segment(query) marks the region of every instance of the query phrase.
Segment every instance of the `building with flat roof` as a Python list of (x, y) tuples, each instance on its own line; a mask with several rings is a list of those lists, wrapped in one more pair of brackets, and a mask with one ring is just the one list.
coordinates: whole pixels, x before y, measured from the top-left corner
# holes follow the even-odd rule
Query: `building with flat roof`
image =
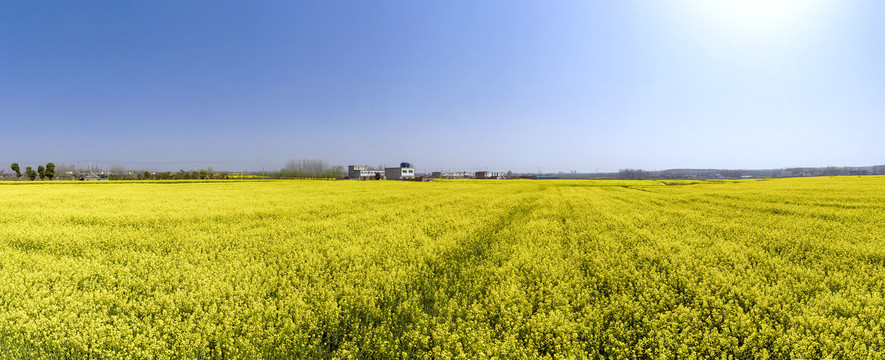
[(376, 179), (376, 174), (380, 174), (380, 178), (383, 180), (410, 180), (416, 177), (415, 171), (409, 162), (402, 162), (399, 167), (391, 167), (383, 169), (384, 170), (373, 169), (367, 165), (348, 165), (348, 179), (371, 180)]
[(470, 178), (474, 177), (474, 173), (470, 173), (465, 171), (454, 171), (456, 172), (448, 171), (436, 171), (431, 173), (432, 177), (436, 178), (453, 179), (459, 179)]
[(409, 167), (392, 167), (390, 168), (385, 168), (386, 179), (391, 180), (410, 180), (415, 177), (415, 173), (413, 168)]
[(366, 165), (349, 165), (348, 168), (348, 179), (371, 180), (376, 180), (376, 174), (380, 174), (383, 180), (386, 176), (384, 170), (373, 169)]
[(500, 172), (480, 171), (476, 172), (475, 173), (475, 178), (478, 179), (503, 179), (505, 178), (505, 174)]

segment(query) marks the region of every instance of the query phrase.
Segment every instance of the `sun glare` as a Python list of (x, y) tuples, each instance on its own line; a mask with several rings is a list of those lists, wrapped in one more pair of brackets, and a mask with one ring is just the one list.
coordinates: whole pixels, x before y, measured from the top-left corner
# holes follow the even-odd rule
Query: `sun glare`
[(739, 40), (755, 41), (776, 40), (798, 36), (804, 33), (820, 20), (820, 15), (824, 13), (827, 4), (834, 0), (682, 0), (681, 2), (693, 16), (699, 18), (703, 22), (706, 29)]

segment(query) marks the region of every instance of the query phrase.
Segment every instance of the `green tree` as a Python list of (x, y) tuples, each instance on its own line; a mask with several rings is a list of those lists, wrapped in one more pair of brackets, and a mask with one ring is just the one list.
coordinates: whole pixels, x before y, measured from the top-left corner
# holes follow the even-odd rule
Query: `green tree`
[(143, 175), (143, 179), (148, 180), (152, 178), (151, 173), (149, 171), (145, 171)]
[(45, 169), (43, 165), (38, 165), (37, 172), (40, 179), (45, 179)]
[(45, 173), (45, 177), (52, 181), (55, 176), (55, 164), (51, 162), (50, 162), (46, 164), (44, 175)]
[(19, 178), (21, 178), (22, 174), (21, 175), (19, 164), (17, 163), (12, 163), (11, 165), (11, 169), (16, 173), (17, 180)]
[(32, 167), (26, 167), (26, 174), (28, 178), (32, 181), (34, 181), (35, 180), (37, 176), (37, 172), (32, 169)]
[(377, 180), (381, 180), (382, 179), (382, 175), (378, 172), (376, 172), (374, 177), (376, 181)]

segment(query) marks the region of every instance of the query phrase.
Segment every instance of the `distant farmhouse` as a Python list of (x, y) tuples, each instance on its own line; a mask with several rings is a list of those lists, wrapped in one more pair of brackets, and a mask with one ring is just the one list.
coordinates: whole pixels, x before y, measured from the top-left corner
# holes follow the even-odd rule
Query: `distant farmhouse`
[(385, 168), (385, 175), (388, 180), (412, 180), (415, 176), (414, 170), (409, 162), (402, 162), (399, 167), (395, 167)]
[(478, 171), (479, 172), (475, 172), (475, 178), (478, 179), (503, 179), (505, 178), (505, 174), (500, 172)]
[(415, 170), (410, 162), (402, 162), (399, 167), (388, 167), (381, 170), (372, 168), (367, 165), (352, 165), (348, 166), (348, 179), (371, 180), (410, 180), (433, 181), (434, 178), (439, 179), (506, 179), (507, 175), (501, 172), (483, 171), (474, 172), (460, 171), (453, 172), (449, 171), (443, 172), (439, 170), (423, 176), (416, 176)]
[(80, 178), (79, 180), (84, 181), (106, 181), (109, 179), (104, 177), (100, 177), (92, 173), (89, 173), (89, 174), (85, 176)]
[(348, 168), (348, 179), (369, 180), (376, 180), (376, 174), (380, 174), (380, 179), (385, 179), (385, 171), (381, 170), (373, 169), (366, 165), (349, 165)]
[(412, 180), (415, 176), (415, 171), (409, 162), (402, 162), (399, 167), (389, 167), (382, 170), (377, 169), (373, 169), (366, 165), (352, 165), (348, 166), (348, 179), (371, 180), (379, 179), (384, 180)]
[(441, 171), (431, 172), (433, 178), (452, 179), (460, 179), (473, 178), (475, 174), (471, 172), (461, 171), (454, 172), (450, 171), (443, 172)]

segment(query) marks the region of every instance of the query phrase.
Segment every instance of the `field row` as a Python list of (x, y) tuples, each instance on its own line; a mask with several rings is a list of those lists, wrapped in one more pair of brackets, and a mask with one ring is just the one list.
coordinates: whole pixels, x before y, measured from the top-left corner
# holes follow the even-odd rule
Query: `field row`
[(653, 181), (447, 181), (431, 183), (338, 181), (314, 181), (0, 184), (0, 357), (187, 358), (450, 358), (591, 359), (724, 358), (885, 359), (885, 177), (845, 177), (691, 184), (672, 187)]

